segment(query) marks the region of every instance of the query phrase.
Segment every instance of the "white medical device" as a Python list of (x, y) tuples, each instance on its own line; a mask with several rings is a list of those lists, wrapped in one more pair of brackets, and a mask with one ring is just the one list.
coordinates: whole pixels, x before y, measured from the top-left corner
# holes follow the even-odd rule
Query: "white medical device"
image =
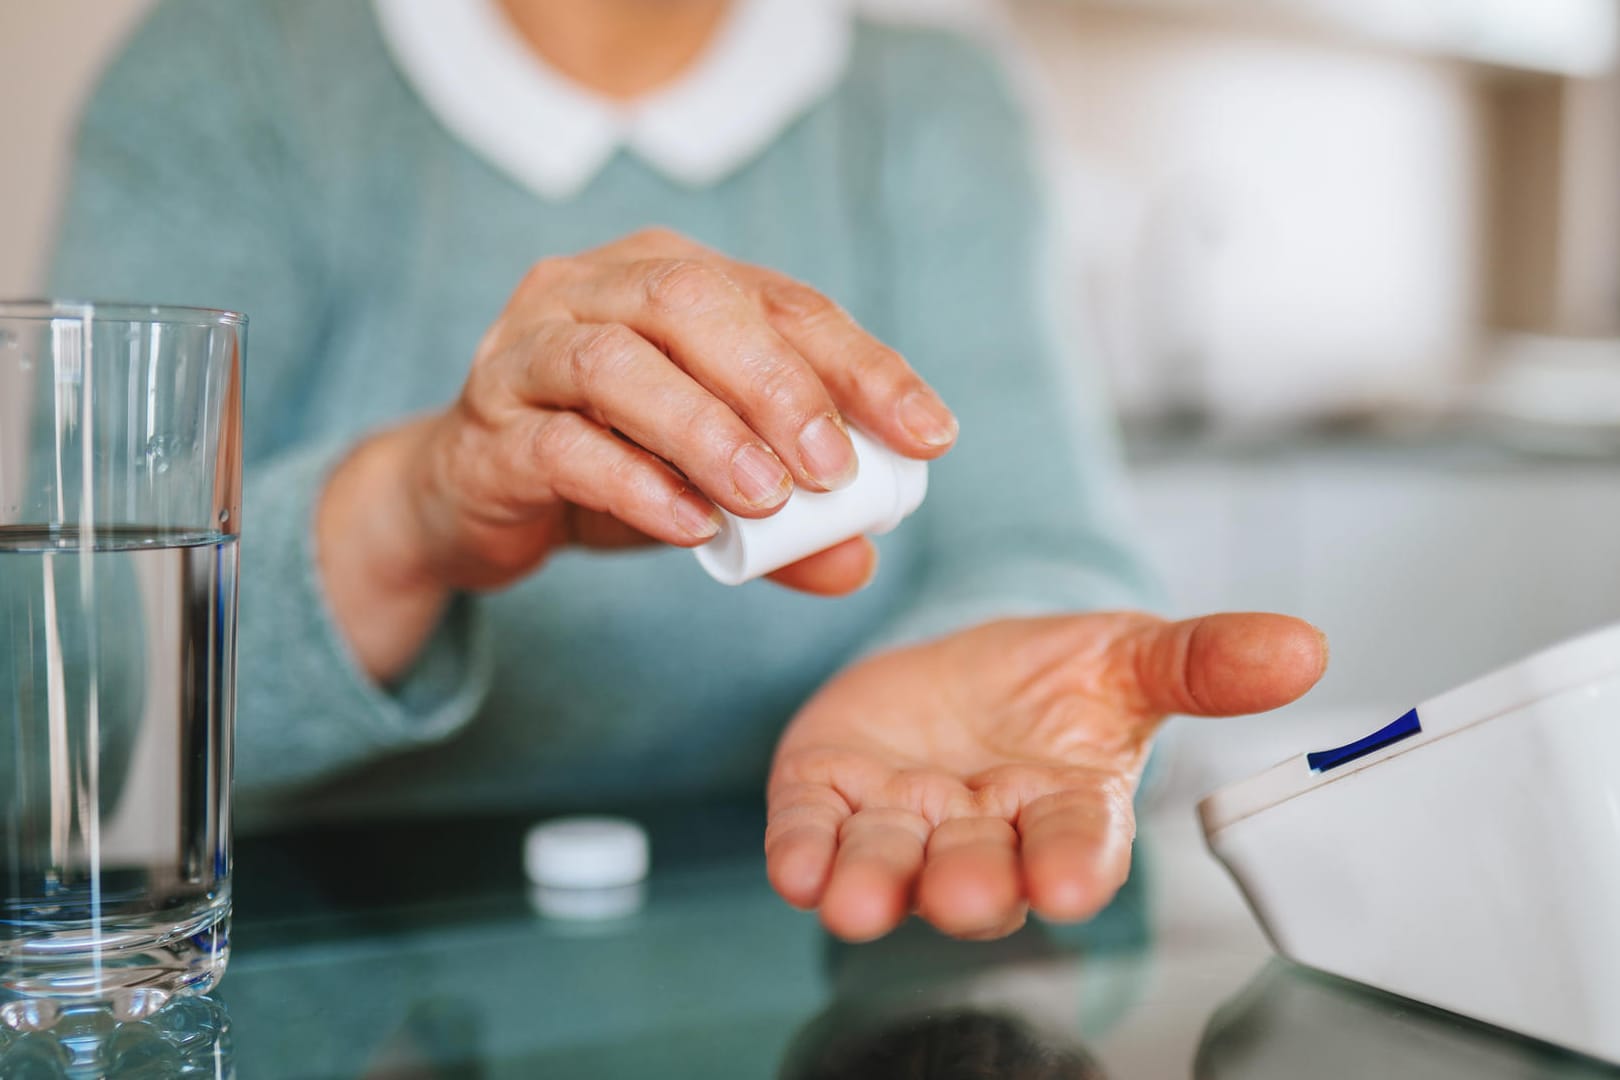
[(1360, 740), (1300, 756), (1211, 794), (1198, 806), (1208, 846), (1233, 875), (1277, 951), (1302, 964), (1620, 1064), (1620, 625), (1571, 641), (1425, 702)]

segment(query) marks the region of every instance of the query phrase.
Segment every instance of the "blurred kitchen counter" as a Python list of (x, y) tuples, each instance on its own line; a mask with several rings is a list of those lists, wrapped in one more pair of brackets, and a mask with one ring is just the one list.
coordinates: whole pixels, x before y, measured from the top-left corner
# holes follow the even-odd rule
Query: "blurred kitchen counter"
[(1481, 432), (1451, 431), (1388, 437), (1326, 433), (1245, 441), (1132, 433), (1127, 450), (1147, 546), (1168, 587), (1173, 611), (1274, 610), (1297, 614), (1324, 629), (1332, 645), (1332, 664), (1321, 685), (1300, 703), (1267, 717), (1215, 725), (1180, 722), (1183, 736), (1201, 746), (1185, 756), (1200, 765), (1189, 786), (1205, 788), (1265, 766), (1278, 757), (1367, 732), (1417, 702), (1542, 648), (1620, 617), (1620, 457), (1532, 455)]
[(1258, 433), (1236, 433), (1193, 425), (1125, 423), (1123, 437), (1127, 462), (1135, 470), (1204, 466), (1274, 467), (1284, 465), (1350, 466), (1371, 464), (1409, 470), (1609, 472), (1620, 476), (1620, 429), (1606, 436), (1521, 432), (1468, 423), (1393, 423), (1384, 429), (1372, 423), (1350, 422), (1298, 428), (1277, 428)]

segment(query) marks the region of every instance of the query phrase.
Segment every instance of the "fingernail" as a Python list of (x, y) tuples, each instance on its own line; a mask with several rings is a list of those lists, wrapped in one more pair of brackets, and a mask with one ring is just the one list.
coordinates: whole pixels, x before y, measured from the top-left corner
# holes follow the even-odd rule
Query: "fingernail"
[(756, 444), (746, 444), (736, 452), (732, 460), (733, 483), (740, 497), (752, 507), (772, 506), (782, 502), (791, 491), (792, 479), (785, 466), (768, 450)]
[(959, 431), (958, 421), (942, 401), (930, 391), (920, 389), (911, 391), (901, 401), (899, 407), (899, 419), (902, 426), (914, 439), (930, 447), (938, 447), (947, 445), (954, 441)]
[(801, 462), (805, 470), (825, 488), (835, 490), (848, 485), (856, 476), (858, 465), (853, 446), (843, 428), (830, 416), (821, 416), (803, 428), (799, 440)]
[(696, 539), (709, 539), (719, 532), (721, 521), (718, 510), (705, 500), (688, 491), (680, 494), (674, 501), (674, 514), (677, 525), (686, 534)]

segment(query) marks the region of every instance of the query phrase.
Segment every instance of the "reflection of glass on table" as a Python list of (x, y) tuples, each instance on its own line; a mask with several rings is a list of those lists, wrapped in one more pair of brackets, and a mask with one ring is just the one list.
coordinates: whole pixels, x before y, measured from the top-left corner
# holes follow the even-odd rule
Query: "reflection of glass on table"
[(59, 1006), (53, 1001), (35, 1001), (10, 1023), (0, 1027), (0, 1076), (52, 1078), (67, 1080), (131, 1077), (171, 1080), (229, 1080), (235, 1076), (230, 1020), (222, 1004), (206, 996), (184, 996), (143, 1018), (121, 1018), (117, 1010), (98, 1006)]

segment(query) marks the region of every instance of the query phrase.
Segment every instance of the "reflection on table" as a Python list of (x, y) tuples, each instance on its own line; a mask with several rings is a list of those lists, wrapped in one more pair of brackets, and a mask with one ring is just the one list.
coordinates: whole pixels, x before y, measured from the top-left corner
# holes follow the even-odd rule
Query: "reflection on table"
[(216, 1000), (205, 997), (179, 997), (147, 1016), (121, 1017), (109, 1008), (56, 1008), (47, 1003), (10, 1010), (0, 1024), (0, 1076), (10, 1080), (87, 1080), (107, 1076), (139, 1080), (228, 1080), (235, 1076), (231, 1025), (226, 1009)]
[(1301, 968), (1281, 960), (1273, 960), (1234, 998), (1213, 1015), (1199, 1052), (1194, 1074), (1198, 1080), (1280, 1080), (1308, 1076), (1329, 1076), (1342, 1080), (1386, 1080), (1391, 1077), (1419, 1077), (1429, 1080), (1580, 1080), (1620, 1077), (1620, 1069), (1412, 1002)]
[(1102, 1080), (1104, 1073), (1080, 1043), (1042, 1034), (1016, 1015), (968, 1009), (899, 1017), (829, 1016), (791, 1049), (781, 1074), (783, 1080), (891, 1080), (896, 1077), (1001, 1078), (1005, 1080)]
[[(788, 1080), (874, 1076), (1146, 1080), (1332, 1077), (1620, 1077), (1617, 1071), (1389, 997), (1366, 992), (1273, 961), (1235, 893), (1200, 849), (1189, 810), (1180, 806), (1144, 822), (1137, 871), (1117, 903), (1084, 927), (1030, 924), (1009, 939), (983, 943), (951, 942), (914, 921), (880, 942), (851, 947), (828, 939), (813, 916), (790, 909), (771, 892), (763, 874), (758, 807), (646, 811), (655, 859), (644, 905), (629, 914), (587, 920), (547, 918), (531, 902), (518, 855), (530, 818), (327, 829), (240, 844), (232, 963), (215, 1002), (191, 1000), (144, 1020), (71, 1024), (0, 1034), (0, 1077), (77, 1077), (66, 1066), (94, 1051), (113, 1077), (225, 1076), (277, 1080), (496, 1080), (539, 1077), (780, 1078)], [(215, 1071), (185, 1072), (194, 1057)]]
[[(759, 821), (754, 810), (734, 818), (706, 812), (696, 819), (650, 818), (655, 857), (646, 906), (625, 918), (577, 921), (546, 918), (531, 907), (516, 862), (523, 823), (486, 823), (467, 836), (423, 827), (402, 851), (382, 832), (324, 833), (323, 856), (290, 840), (244, 852), (239, 893), (258, 897), (243, 910), (230, 974), (220, 988), (238, 1030), (238, 1062), (243, 1076), (358, 1077), (770, 1077), (811, 1065), (817, 1046), (842, 1054), (850, 1041), (828, 1037), (846, 1031), (880, 1039), (890, 1026), (906, 1041), (967, 1038), (1009, 1054), (1041, 1054), (1056, 1036), (1075, 1061), (1084, 1062), (1083, 1031), (1109, 1027), (1132, 999), (1132, 963), (1090, 973), (1090, 957), (1139, 956), (1147, 947), (1145, 873), (1118, 904), (1086, 927), (1055, 929), (1035, 924), (999, 943), (950, 942), (917, 923), (871, 946), (848, 947), (827, 939), (814, 917), (788, 908), (770, 891), (758, 853)], [(955, 1021), (936, 1031), (917, 1008)]]

